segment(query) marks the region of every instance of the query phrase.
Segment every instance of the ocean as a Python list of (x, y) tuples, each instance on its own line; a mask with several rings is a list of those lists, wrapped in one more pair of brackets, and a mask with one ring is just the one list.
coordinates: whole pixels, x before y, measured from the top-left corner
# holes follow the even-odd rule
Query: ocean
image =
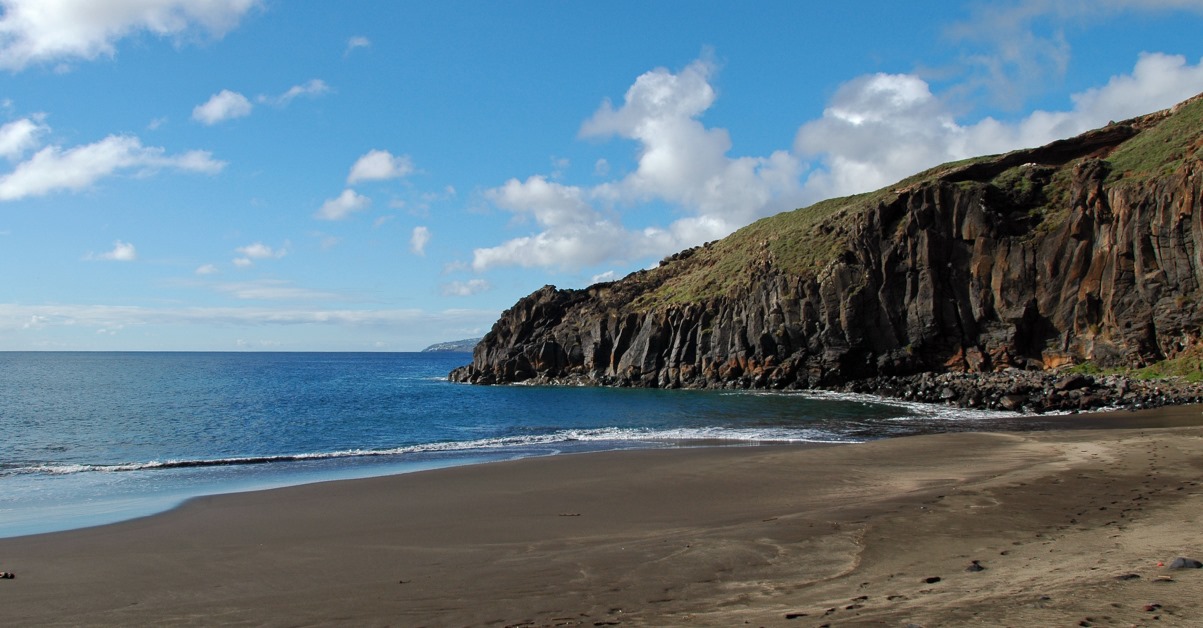
[(118, 522), (167, 510), (192, 497), (339, 479), (366, 477), (517, 458), (616, 449), (816, 442), (855, 442), (916, 433), (1004, 427), (1011, 415), (826, 393), (612, 389), (582, 387), (474, 386), (447, 382), (446, 373), (471, 360), (467, 353), (266, 353), (0, 352), (0, 538)]

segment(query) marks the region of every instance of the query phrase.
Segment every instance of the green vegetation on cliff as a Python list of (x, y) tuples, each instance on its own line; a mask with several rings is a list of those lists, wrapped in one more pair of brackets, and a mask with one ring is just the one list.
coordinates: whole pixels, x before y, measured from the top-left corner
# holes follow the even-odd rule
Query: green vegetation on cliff
[(1195, 157), (1203, 144), (1203, 137), (1200, 132), (1203, 127), (1203, 98), (1195, 97), (1166, 112), (1149, 115), (1145, 119), (1156, 120), (1155, 124), (1118, 148), (1107, 159), (1112, 165), (1110, 180), (1127, 179), (1145, 179), (1174, 172), (1187, 160)]
[(669, 262), (664, 270), (671, 278), (654, 291), (644, 294), (636, 306), (642, 308), (660, 304), (673, 305), (693, 303), (729, 295), (749, 282), (768, 265), (780, 272), (802, 275), (813, 275), (829, 260), (837, 254), (849, 227), (847, 217), (871, 205), (880, 194), (871, 193), (824, 201), (803, 209), (783, 213), (762, 219), (715, 243), (697, 249), (683, 260)]

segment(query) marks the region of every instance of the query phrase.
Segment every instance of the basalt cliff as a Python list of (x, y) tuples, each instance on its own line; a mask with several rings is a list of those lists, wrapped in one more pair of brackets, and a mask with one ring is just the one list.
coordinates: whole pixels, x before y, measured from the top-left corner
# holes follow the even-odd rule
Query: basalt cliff
[(1040, 147), (943, 165), (876, 192), (833, 200), (763, 219), (721, 240), (669, 256), (655, 268), (576, 291), (543, 287), (508, 309), (475, 349), (472, 363), (451, 373), (451, 380), (484, 384), (524, 382), (656, 387), (812, 388), (837, 386), (855, 380), (953, 372), (1042, 371), (1081, 363), (1138, 367), (1197, 350), (1203, 318), (1203, 104), (1202, 95), (1174, 107)]

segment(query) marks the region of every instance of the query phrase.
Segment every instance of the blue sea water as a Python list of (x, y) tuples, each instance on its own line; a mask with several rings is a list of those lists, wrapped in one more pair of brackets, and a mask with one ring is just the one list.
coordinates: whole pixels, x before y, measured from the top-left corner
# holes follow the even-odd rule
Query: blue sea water
[(523, 457), (608, 449), (800, 442), (851, 442), (912, 433), (978, 428), (1002, 415), (828, 394), (726, 392), (512, 386), (479, 387), (447, 382), (448, 371), (471, 360), (467, 354), (413, 353), (172, 353), (0, 352), (0, 537), (55, 531), (118, 521), (166, 510), (191, 497), (337, 479), (381, 475)]

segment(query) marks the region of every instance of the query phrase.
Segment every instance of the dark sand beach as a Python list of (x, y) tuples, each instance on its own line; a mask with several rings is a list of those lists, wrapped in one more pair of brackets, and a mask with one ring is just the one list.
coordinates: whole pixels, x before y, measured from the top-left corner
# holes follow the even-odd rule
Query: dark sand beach
[(1185, 406), (1145, 412), (1063, 417), (1067, 430), (1006, 433), (963, 433), (900, 438), (857, 445), (729, 447), (602, 453), (542, 458), (196, 499), (169, 513), (97, 528), (0, 540), (0, 570), (16, 572), (16, 579), (0, 581), (0, 604), (5, 625), (692, 626), (960, 626), (1197, 625), (1203, 615), (1203, 569), (1172, 570), (1157, 564), (1180, 556), (1203, 558), (1200, 512), (1203, 487), (1203, 407)]

